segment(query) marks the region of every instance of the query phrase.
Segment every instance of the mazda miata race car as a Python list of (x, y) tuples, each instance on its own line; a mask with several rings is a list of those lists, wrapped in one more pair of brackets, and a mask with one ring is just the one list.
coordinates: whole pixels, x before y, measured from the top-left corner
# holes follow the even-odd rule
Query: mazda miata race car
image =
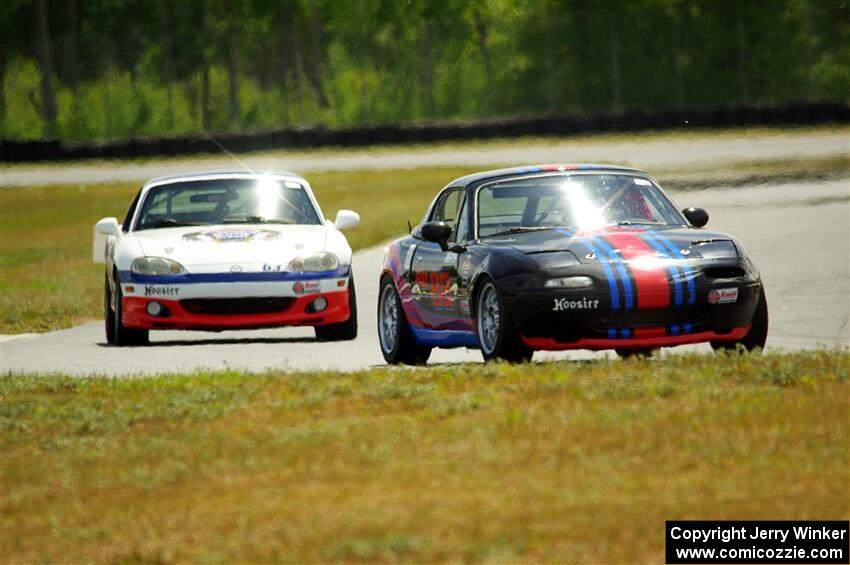
[(726, 234), (704, 230), (709, 214), (694, 207), (680, 212), (652, 178), (639, 170), (599, 165), (549, 165), (499, 170), (469, 175), (453, 181), (436, 196), (420, 223), (409, 235), (389, 244), (381, 272), (378, 306), (378, 331), (382, 354), (388, 363), (426, 363), (433, 347), (479, 347), (485, 359), (499, 358), (511, 361), (529, 360), (535, 350), (613, 349), (622, 355), (643, 354), (663, 346), (708, 342), (715, 348), (762, 348), (766, 341), (768, 325), (767, 302), (758, 270), (739, 241)]
[(152, 180), (141, 188), (121, 225), (115, 217), (102, 219), (95, 225), (94, 260), (105, 263), (104, 314), (107, 341), (114, 345), (145, 344), (150, 330), (178, 329), (219, 330), (301, 325), (314, 326), (317, 338), (324, 340), (349, 340), (357, 336), (356, 296), (351, 270), (351, 249), (340, 230), (357, 225), (360, 216), (349, 210), (339, 210), (335, 222), (326, 221), (306, 179), (290, 173), (233, 173), (185, 175)]

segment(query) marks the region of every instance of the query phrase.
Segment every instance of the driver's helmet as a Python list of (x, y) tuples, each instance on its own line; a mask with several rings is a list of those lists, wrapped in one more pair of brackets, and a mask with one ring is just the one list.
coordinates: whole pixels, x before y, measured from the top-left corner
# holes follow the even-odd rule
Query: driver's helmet
[(632, 184), (626, 188), (624, 193), (619, 200), (619, 208), (626, 218), (637, 218), (644, 219), (649, 221), (653, 220), (653, 216), (639, 187), (634, 184)]

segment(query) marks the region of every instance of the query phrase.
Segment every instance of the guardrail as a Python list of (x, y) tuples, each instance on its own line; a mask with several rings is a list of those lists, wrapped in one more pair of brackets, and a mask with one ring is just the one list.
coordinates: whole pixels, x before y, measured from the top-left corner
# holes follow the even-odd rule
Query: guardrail
[[(382, 144), (401, 144), (440, 141), (533, 136), (563, 136), (580, 133), (750, 126), (794, 126), (850, 122), (850, 105), (838, 103), (799, 103), (774, 106), (741, 105), (737, 106), (675, 110), (631, 111), (616, 114), (604, 113), (501, 118), (472, 121), (434, 122), (410, 124), (363, 126), (345, 128), (305, 127), (292, 127), (242, 133), (213, 134), (215, 140), (230, 151), (241, 152), (288, 148), (311, 148), (329, 146), (359, 147)], [(14, 140), (0, 140), (0, 162), (23, 162), (170, 156), (221, 152), (219, 146), (206, 133), (180, 136), (136, 138), (98, 142), (65, 142), (57, 140), (20, 141)]]

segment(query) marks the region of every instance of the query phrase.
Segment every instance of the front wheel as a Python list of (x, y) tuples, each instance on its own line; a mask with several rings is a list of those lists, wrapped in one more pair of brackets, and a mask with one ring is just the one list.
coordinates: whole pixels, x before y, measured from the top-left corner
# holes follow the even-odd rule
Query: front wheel
[(344, 322), (315, 327), (316, 338), (320, 341), (347, 341), (355, 339), (358, 333), (356, 294), (353, 275), (351, 275), (348, 286), (349, 290), (349, 308), (350, 314), (349, 319)]
[(122, 324), (122, 294), (120, 282), (116, 280), (114, 293), (112, 289), (108, 277), (106, 277), (104, 292), (104, 316), (106, 337), (109, 344), (118, 346), (137, 345), (146, 345), (149, 341), (149, 330), (129, 328)]
[(494, 283), (488, 280), (479, 293), (476, 302), (476, 312), (477, 330), (480, 347), (485, 361), (499, 359), (513, 363), (526, 362), (531, 360), (534, 351), (524, 344), (514, 326), (501, 295)]
[(386, 362), (392, 364), (425, 365), (433, 349), (417, 344), (403, 310), (398, 293), (392, 280), (387, 276), (382, 279), (379, 294), (377, 317), (379, 341), (382, 353)]
[(766, 343), (769, 322), (768, 307), (764, 287), (761, 287), (758, 304), (754, 313), (750, 329), (744, 337), (737, 341), (730, 342), (716, 341), (711, 341), (711, 346), (716, 350), (728, 350), (732, 351), (741, 350), (751, 351), (755, 349), (763, 349)]

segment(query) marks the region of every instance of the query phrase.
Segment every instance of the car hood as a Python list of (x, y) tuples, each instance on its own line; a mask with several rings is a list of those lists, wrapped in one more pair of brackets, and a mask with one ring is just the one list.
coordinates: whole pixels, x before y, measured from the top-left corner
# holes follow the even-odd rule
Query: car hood
[(614, 253), (627, 260), (649, 255), (675, 259), (719, 259), (723, 258), (738, 259), (738, 252), (732, 237), (723, 233), (679, 226), (609, 226), (598, 229), (588, 230), (553, 229), (511, 234), (503, 237), (482, 239), (483, 244), (498, 246), (508, 246), (526, 254), (533, 254), (562, 251), (570, 251), (583, 263), (594, 263), (599, 261), (599, 255)]
[(244, 271), (277, 270), (284, 269), (295, 257), (328, 250), (329, 228), (319, 225), (303, 226), (263, 225), (194, 226), (146, 230), (132, 232), (144, 255), (169, 258), (182, 264), (188, 271), (198, 273), (230, 270), (237, 267)]

